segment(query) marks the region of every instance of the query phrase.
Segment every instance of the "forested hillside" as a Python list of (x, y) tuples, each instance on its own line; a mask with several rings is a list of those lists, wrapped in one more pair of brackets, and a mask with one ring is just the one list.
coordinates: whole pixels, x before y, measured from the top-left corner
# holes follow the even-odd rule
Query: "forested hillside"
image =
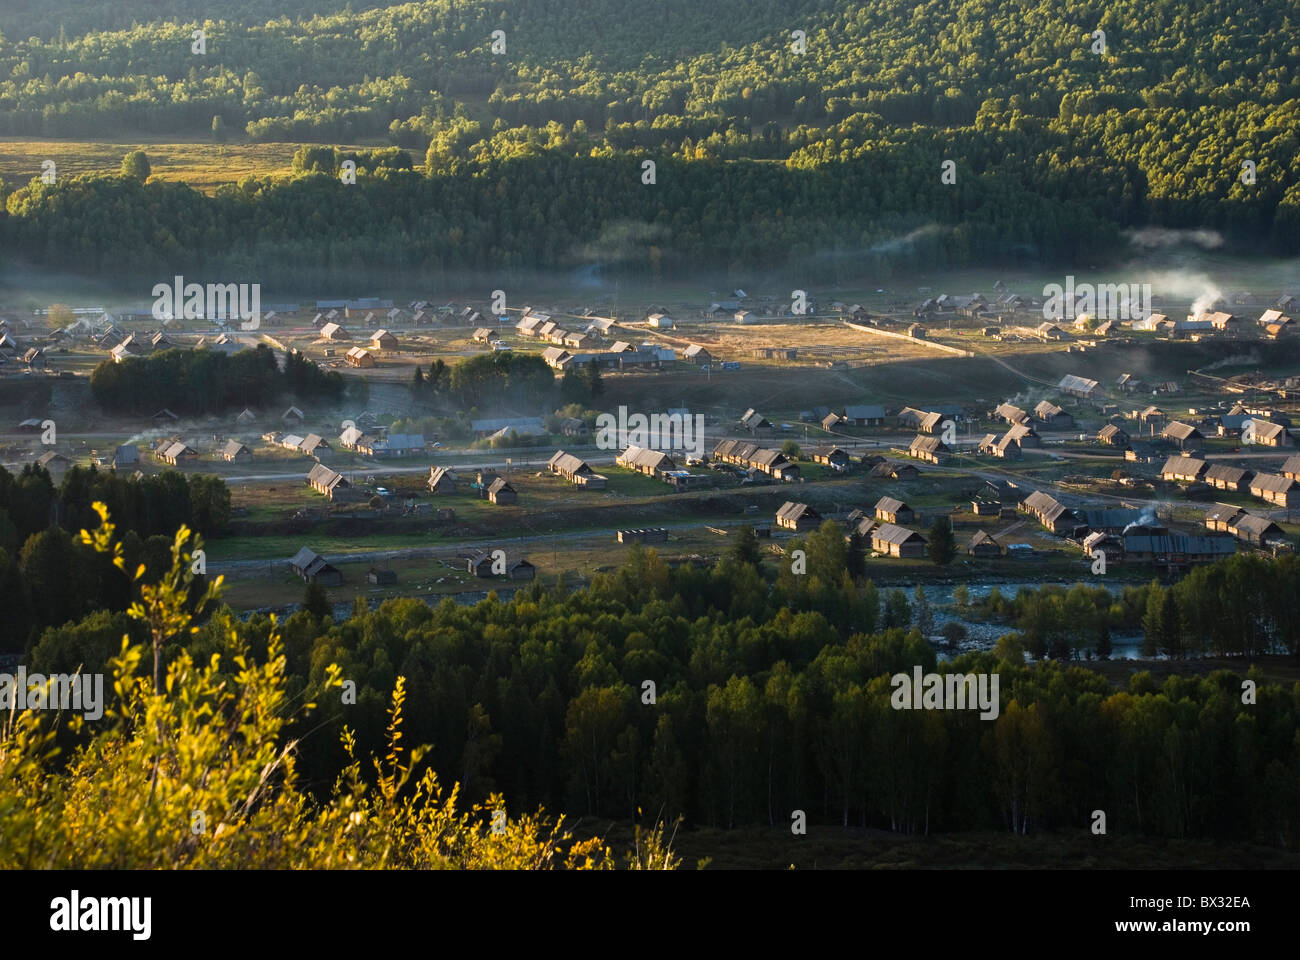
[[(1300, 240), (1300, 181), (1295, 163), (1300, 87), (1294, 6), (1285, 0), (1267, 0), (1242, 11), (1226, 0), (1056, 4), (992, 0), (946, 3), (721, 0), (706, 5), (674, 0), (510, 0), (494, 3), (435, 0), (397, 5), (277, 4), (175, 0), (155, 5), (158, 20), (127, 25), (121, 4), (79, 5), (59, 1), (0, 17), (0, 136), (244, 138), (321, 142), (389, 141), (427, 159), (427, 175), (369, 175), (348, 194), (342, 184), (247, 182), (216, 198), (193, 197), (174, 187), (71, 183), (17, 191), (9, 200), (11, 238), (38, 258), (115, 271), (111, 252), (129, 246), (142, 273), (179, 261), (248, 268), (274, 248), (295, 268), (328, 260), (377, 271), (556, 266), (596, 260), (593, 249), (638, 268), (800, 262), (832, 275), (844, 256), (869, 269), (883, 268), (901, 236), (930, 263), (1092, 257), (1114, 249), (1120, 229), (1146, 223), (1220, 228), (1245, 248), (1293, 251)], [(659, 163), (655, 185), (641, 183), (642, 158)], [(956, 184), (939, 180), (944, 160), (955, 162)], [(191, 33), (202, 28), (207, 52), (193, 54)], [(1256, 164), (1256, 183), (1241, 182), (1243, 160)], [(793, 30), (806, 33), (806, 52), (795, 52)], [(490, 50), (495, 30), (504, 32), (504, 53)]]

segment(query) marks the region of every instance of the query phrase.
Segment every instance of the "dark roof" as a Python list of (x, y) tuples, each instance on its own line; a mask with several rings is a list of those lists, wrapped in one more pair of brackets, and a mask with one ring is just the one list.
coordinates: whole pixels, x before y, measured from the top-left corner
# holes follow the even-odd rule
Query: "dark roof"
[(901, 544), (918, 538), (922, 543), (926, 542), (925, 538), (916, 531), (890, 523), (882, 523), (872, 534), (873, 539), (893, 544)]

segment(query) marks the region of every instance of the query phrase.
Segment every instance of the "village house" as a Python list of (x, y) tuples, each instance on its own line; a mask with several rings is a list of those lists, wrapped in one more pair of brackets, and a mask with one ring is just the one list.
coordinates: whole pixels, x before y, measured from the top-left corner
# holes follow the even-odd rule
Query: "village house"
[(616, 458), (616, 465), (655, 478), (661, 478), (664, 473), (677, 470), (677, 465), (668, 454), (634, 445), (629, 447)]
[(840, 428), (845, 423), (844, 418), (837, 414), (833, 413), (829, 413), (824, 416), (820, 422), (822, 429), (828, 432), (832, 432)]
[(656, 543), (668, 541), (668, 529), (662, 528), (655, 528), (624, 529), (616, 531), (616, 540), (620, 543)]
[(1002, 403), (992, 411), (992, 418), (1002, 420), (1011, 425), (1021, 424), (1029, 421), (1029, 416), (1022, 408), (1010, 403)]
[(490, 328), (481, 327), (474, 330), (473, 335), (473, 340), (477, 342), (487, 343), (500, 340), (500, 335), (494, 330)]
[(282, 422), (287, 426), (293, 426), (301, 424), (304, 420), (305, 416), (302, 410), (296, 406), (292, 406), (285, 411), (281, 418)]
[(367, 579), (368, 583), (378, 586), (385, 586), (397, 584), (397, 571), (386, 568), (371, 567), (367, 572)]
[(452, 494), (456, 492), (456, 476), (448, 467), (436, 466), (431, 468), (426, 484), (432, 494)]
[(846, 470), (850, 462), (850, 456), (848, 452), (837, 446), (818, 446), (810, 448), (807, 453), (814, 462), (828, 466), (838, 471)]
[(978, 444), (977, 449), (980, 453), (1002, 459), (1020, 459), (1022, 455), (1021, 445), (1008, 432), (1000, 437), (993, 433), (985, 434)]
[(1260, 547), (1266, 547), (1286, 542), (1286, 535), (1278, 524), (1266, 517), (1251, 514), (1242, 511), (1228, 523), (1227, 531), (1241, 541)]
[(758, 470), (780, 480), (791, 479), (796, 481), (800, 474), (799, 466), (793, 463), (779, 450), (763, 448), (752, 442), (736, 440), (724, 440), (717, 444), (713, 453), (713, 460), (734, 464), (752, 470)]
[(1172, 421), (1165, 426), (1161, 433), (1162, 438), (1176, 446), (1185, 453), (1192, 453), (1202, 450), (1204, 437), (1195, 426), (1179, 421)]
[(1168, 458), (1160, 472), (1161, 478), (1167, 481), (1187, 483), (1199, 480), (1208, 468), (1207, 462), (1187, 455), (1179, 455)]
[(937, 411), (928, 412), (922, 418), (918, 426), (919, 431), (926, 434), (934, 434), (941, 431), (945, 422), (945, 416), (940, 412)]
[(508, 565), (507, 570), (507, 575), (511, 580), (524, 581), (531, 581), (535, 579), (536, 575), (536, 567), (525, 559), (520, 559)]
[(847, 405), (843, 412), (843, 418), (854, 426), (883, 426), (885, 417), (885, 408), (881, 405), (870, 405), (859, 404), (855, 405)]
[(1069, 429), (1074, 426), (1074, 418), (1070, 413), (1066, 412), (1059, 406), (1049, 401), (1045, 400), (1038, 403), (1034, 409), (1034, 417), (1046, 426), (1056, 430)]
[(969, 542), (966, 551), (969, 556), (980, 558), (997, 558), (1002, 556), (1002, 548), (994, 538), (985, 531), (981, 530), (976, 532)]
[(364, 438), (358, 441), (355, 449), (364, 455), (378, 459), (403, 458), (418, 456), (426, 452), (426, 440), (423, 434), (388, 433), (383, 436), (374, 438)]
[(909, 455), (916, 459), (920, 459), (937, 465), (946, 460), (950, 449), (937, 437), (918, 436), (911, 443), (908, 451)]
[(741, 415), (740, 425), (756, 436), (760, 434), (767, 434), (772, 432), (772, 422), (751, 407)]
[(1300, 480), (1300, 455), (1288, 457), (1283, 464), (1279, 472), (1285, 477), (1292, 479)]
[(138, 469), (140, 462), (140, 456), (139, 447), (135, 445), (121, 445), (116, 448), (112, 462), (112, 470), (117, 471)]
[(220, 451), (221, 458), (228, 462), (250, 462), (253, 458), (252, 451), (244, 444), (238, 440), (230, 439), (224, 444)]
[(1259, 419), (1253, 419), (1251, 429), (1254, 444), (1275, 448), (1291, 446), (1291, 439), (1286, 427), (1282, 424)]
[(552, 474), (556, 474), (576, 485), (591, 489), (604, 489), (607, 483), (607, 478), (602, 475), (595, 473), (587, 463), (574, 455), (566, 453), (562, 450), (557, 450), (548, 462), (548, 468)]
[(376, 366), (376, 362), (370, 351), (361, 347), (352, 347), (345, 354), (345, 362), (350, 366), (358, 368), (372, 368)]
[(329, 322), (320, 328), (319, 334), (321, 338), (334, 341), (343, 341), (350, 340), (351, 336), (346, 329), (336, 322)]
[(331, 449), (328, 443), (318, 434), (310, 433), (297, 444), (297, 449), (308, 456), (317, 457)]
[(1292, 508), (1300, 504), (1300, 481), (1280, 475), (1259, 473), (1248, 483), (1251, 495), (1285, 508)]
[(815, 530), (821, 525), (822, 517), (816, 510), (807, 504), (787, 501), (776, 511), (776, 523), (780, 527), (801, 532), (807, 532)]
[(901, 500), (887, 496), (882, 496), (874, 506), (874, 515), (876, 519), (898, 525), (911, 523), (915, 521), (915, 513), (911, 507)]
[(1049, 495), (1041, 491), (1035, 491), (1023, 500), (1019, 507), (1037, 519), (1039, 523), (1051, 532), (1059, 535), (1072, 531), (1075, 520), (1074, 513)]
[(167, 444), (157, 452), (158, 459), (173, 466), (178, 465), (183, 461), (196, 459), (200, 456), (198, 452), (181, 441), (174, 441)]
[(317, 464), (308, 472), (307, 481), (313, 490), (324, 495), (331, 500), (355, 499), (351, 483), (339, 473), (322, 464)]
[(697, 344), (692, 344), (687, 347), (683, 353), (684, 359), (691, 362), (704, 363), (711, 362), (712, 356), (706, 348)]
[(1101, 443), (1113, 446), (1126, 447), (1130, 444), (1130, 437), (1128, 433), (1118, 426), (1114, 424), (1108, 424), (1101, 429), (1098, 434), (1098, 439)]
[(1102, 394), (1098, 381), (1074, 375), (1066, 375), (1059, 383), (1058, 388), (1062, 393), (1083, 399), (1101, 398)]
[(1019, 423), (1011, 426), (1004, 435), (1003, 440), (1013, 441), (1023, 448), (1038, 448), (1041, 444), (1041, 438), (1029, 423)]
[(1135, 414), (1136, 419), (1151, 432), (1158, 428), (1162, 428), (1167, 420), (1165, 412), (1160, 408), (1154, 405), (1150, 405)]
[(397, 350), (399, 347), (399, 342), (396, 336), (386, 329), (379, 329), (372, 334), (370, 340), (370, 348), (378, 350)]
[(873, 478), (895, 480), (893, 481), (910, 482), (919, 479), (920, 472), (914, 465), (896, 461), (884, 460), (871, 467), (869, 475)]
[(898, 558), (918, 559), (926, 557), (927, 539), (918, 532), (890, 523), (882, 523), (871, 532), (871, 544), (874, 551), (881, 554)]
[(1214, 464), (1207, 467), (1204, 476), (1204, 482), (1217, 489), (1242, 492), (1249, 490), (1249, 482), (1253, 476), (1253, 472), (1245, 469), (1224, 464)]
[(499, 505), (512, 505), (517, 503), (517, 491), (505, 478), (497, 477), (488, 488), (488, 499), (491, 503)]
[(62, 454), (54, 451), (48, 451), (37, 457), (36, 464), (48, 471), (55, 480), (60, 479), (71, 465), (69, 458)]
[(1236, 522), (1246, 512), (1241, 508), (1234, 505), (1217, 503), (1206, 513), (1204, 523), (1208, 529), (1221, 532), (1229, 532)]
[(1131, 534), (1123, 536), (1125, 559), (1148, 561), (1172, 567), (1186, 567), (1194, 564), (1211, 562), (1235, 554), (1236, 548), (1233, 537), (1202, 536), (1173, 533), (1162, 534)]
[(322, 586), (339, 586), (344, 582), (341, 572), (309, 548), (304, 545), (290, 561), (291, 570), (304, 581), (317, 583)]

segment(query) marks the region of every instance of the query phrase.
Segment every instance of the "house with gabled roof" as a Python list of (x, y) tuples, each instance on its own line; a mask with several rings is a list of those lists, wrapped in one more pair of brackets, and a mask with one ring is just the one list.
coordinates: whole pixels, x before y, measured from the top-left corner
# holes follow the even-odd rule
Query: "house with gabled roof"
[(1161, 478), (1167, 481), (1188, 483), (1200, 480), (1202, 476), (1208, 468), (1207, 462), (1187, 455), (1177, 455), (1169, 458), (1161, 469)]
[(881, 523), (871, 533), (872, 549), (878, 553), (891, 557), (917, 559), (926, 557), (927, 541), (923, 535), (911, 529), (890, 523)]
[(976, 532), (968, 543), (966, 551), (969, 556), (980, 558), (997, 558), (1002, 556), (1002, 547), (996, 540), (985, 531), (981, 530)]
[(1257, 418), (1253, 418), (1248, 426), (1243, 426), (1243, 437), (1249, 436), (1249, 441), (1257, 445), (1277, 448), (1291, 445), (1291, 438), (1286, 428), (1283, 424)]
[(843, 418), (855, 426), (883, 426), (885, 417), (885, 409), (883, 405), (871, 404), (851, 404), (844, 407)]
[(1104, 444), (1121, 447), (1127, 447), (1130, 442), (1130, 437), (1128, 433), (1118, 426), (1114, 424), (1107, 424), (1098, 432), (1098, 440)]
[(1051, 401), (1043, 400), (1034, 407), (1034, 418), (1041, 423), (1052, 429), (1071, 429), (1074, 424), (1073, 416)]
[(776, 522), (779, 527), (794, 530), (798, 532), (806, 532), (816, 530), (821, 525), (822, 517), (816, 510), (807, 504), (787, 501), (776, 511)]
[(1243, 492), (1249, 490), (1249, 482), (1253, 475), (1253, 471), (1225, 464), (1214, 464), (1208, 466), (1204, 474), (1204, 482), (1217, 489)]
[(497, 477), (488, 488), (488, 499), (491, 503), (499, 505), (511, 505), (517, 503), (517, 491), (504, 477)]
[(1269, 518), (1251, 514), (1243, 511), (1228, 524), (1228, 532), (1238, 539), (1259, 547), (1264, 547), (1274, 543), (1286, 542), (1286, 535), (1280, 526)]
[(911, 507), (904, 502), (896, 498), (888, 496), (882, 496), (874, 506), (874, 516), (878, 520), (900, 525), (915, 522), (915, 513)]
[(1098, 381), (1075, 375), (1067, 375), (1059, 382), (1058, 389), (1065, 394), (1085, 399), (1093, 399), (1102, 395)]
[(135, 445), (121, 445), (116, 448), (112, 462), (112, 467), (114, 471), (138, 469), (140, 461), (139, 447)]
[(309, 472), (307, 476), (307, 483), (315, 490), (332, 500), (341, 499), (350, 499), (353, 492), (351, 483), (341, 474), (322, 464), (316, 464)]
[(157, 453), (158, 458), (169, 465), (179, 465), (182, 461), (193, 460), (199, 458), (199, 453), (182, 441), (172, 441), (160, 449)]
[(752, 408), (748, 408), (742, 416), (740, 421), (741, 425), (753, 435), (770, 434), (774, 428), (771, 422)]
[(304, 545), (290, 561), (291, 568), (295, 574), (307, 582), (314, 582), (324, 586), (337, 586), (342, 584), (343, 580), (341, 572), (335, 567), (326, 562), (322, 557)]
[(457, 480), (455, 473), (446, 467), (440, 466), (430, 467), (430, 473), (426, 484), (431, 493), (438, 494), (448, 494), (455, 493)]
[(992, 413), (993, 418), (1004, 420), (1007, 424), (1012, 425), (1028, 422), (1030, 418), (1028, 414), (1021, 408), (1011, 403), (1001, 403)]
[(238, 440), (230, 439), (221, 447), (219, 454), (225, 462), (250, 462), (253, 458), (252, 451), (244, 444)]
[(1259, 473), (1248, 483), (1251, 495), (1282, 507), (1290, 508), (1300, 505), (1300, 482), (1286, 476), (1264, 473)]
[(838, 471), (846, 470), (850, 462), (850, 456), (848, 452), (835, 445), (809, 447), (805, 452), (814, 462), (827, 466)]
[(655, 478), (662, 478), (663, 474), (677, 469), (677, 465), (667, 453), (631, 445), (616, 458), (616, 465)]
[(558, 449), (548, 462), (548, 470), (579, 486), (591, 489), (602, 489), (606, 486), (608, 477), (595, 473), (587, 463), (576, 456)]
[(918, 435), (909, 446), (908, 453), (914, 458), (937, 464), (941, 463), (948, 457), (950, 450), (938, 437)]
[(1200, 451), (1203, 446), (1204, 437), (1195, 426), (1181, 421), (1170, 421), (1161, 432), (1161, 437), (1175, 445), (1181, 450), (1188, 453)]

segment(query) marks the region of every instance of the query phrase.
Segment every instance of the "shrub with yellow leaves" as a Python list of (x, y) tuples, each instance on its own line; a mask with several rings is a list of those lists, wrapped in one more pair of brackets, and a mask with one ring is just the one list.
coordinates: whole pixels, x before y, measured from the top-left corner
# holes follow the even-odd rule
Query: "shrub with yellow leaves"
[[(432, 769), (415, 776), (426, 748), (407, 749), (401, 744), (405, 678), (397, 679), (390, 706), (386, 756), (374, 759), (375, 782), (365, 780), (350, 729), (341, 731), (348, 762), (324, 801), (302, 792), (295, 778), (296, 742), (284, 734), (296, 711), (310, 713), (314, 704), (291, 704), (286, 689), (286, 660), (278, 633), (273, 633), (264, 664), (251, 661), (236, 625), (229, 640), (234, 673), (221, 669), (221, 654), (200, 665), (181, 647), (160, 676), (163, 646), (193, 633), (192, 613), (221, 597), (221, 579), (209, 584), (194, 606), (192, 562), (201, 542), (183, 527), (173, 540), (171, 569), (155, 584), (142, 583), (143, 567), (133, 573), (140, 595), (128, 612), (148, 626), (154, 662), (153, 677), (137, 675), (147, 650), (124, 639), (119, 653), (110, 663), (114, 690), (98, 731), (77, 715), (65, 721), (81, 741), (63, 764), (51, 728), (62, 715), (11, 711), (0, 723), (0, 869), (97, 868), (131, 869), (168, 868), (275, 869), (293, 868), (614, 869), (618, 859), (600, 839), (579, 840), (541, 811), (509, 818), (501, 795), (464, 810), (458, 805), (458, 785), (446, 789)], [(679, 863), (660, 828), (638, 836), (637, 850), (623, 855), (625, 865), (674, 869)], [(96, 503), (100, 527), (82, 539), (125, 568), (105, 505)], [(340, 670), (330, 665), (328, 690), (342, 688)]]

